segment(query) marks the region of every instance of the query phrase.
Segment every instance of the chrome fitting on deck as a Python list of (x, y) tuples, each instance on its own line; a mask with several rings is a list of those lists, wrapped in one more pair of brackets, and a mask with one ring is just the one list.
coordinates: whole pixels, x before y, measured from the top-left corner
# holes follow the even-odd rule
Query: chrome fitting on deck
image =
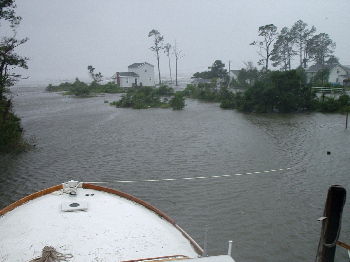
[(63, 188), (63, 192), (72, 195), (70, 196), (75, 196), (77, 193), (77, 189), (82, 187), (82, 182), (80, 182), (73, 180), (71, 180), (62, 184)]

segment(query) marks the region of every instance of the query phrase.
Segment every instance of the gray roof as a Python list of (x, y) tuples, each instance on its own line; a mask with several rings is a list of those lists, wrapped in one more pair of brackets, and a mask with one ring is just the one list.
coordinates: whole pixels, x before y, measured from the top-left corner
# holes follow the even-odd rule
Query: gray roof
[(117, 78), (117, 74), (119, 73), (119, 76), (122, 77), (139, 77), (139, 75), (133, 72), (118, 72), (116, 73), (112, 76), (112, 80), (113, 79)]
[[(323, 66), (321, 64), (317, 63), (318, 64), (315, 64), (310, 67), (305, 71), (307, 72), (317, 72), (323, 69)], [(335, 63), (333, 64), (325, 64), (324, 68), (327, 69), (329, 69), (331, 71), (335, 66), (340, 65)]]
[(133, 64), (128, 66), (128, 68), (137, 68), (146, 64), (151, 65), (149, 66), (154, 66), (146, 62), (142, 62), (144, 63), (133, 63)]
[(129, 76), (134, 77), (139, 77), (139, 75), (133, 72), (119, 72), (119, 76), (125, 77)]
[(350, 70), (350, 66), (348, 65), (340, 65), (339, 63), (340, 68), (341, 66), (346, 72), (347, 70), (349, 74), (350, 72), (349, 73)]
[(230, 70), (230, 72), (231, 72), (237, 76), (238, 76), (240, 70)]

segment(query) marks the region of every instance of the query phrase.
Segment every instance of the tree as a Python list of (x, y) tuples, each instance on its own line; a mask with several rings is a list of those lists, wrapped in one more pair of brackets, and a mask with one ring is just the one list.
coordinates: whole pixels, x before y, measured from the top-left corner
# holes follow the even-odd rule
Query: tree
[(336, 45), (329, 37), (329, 35), (324, 33), (320, 33), (320, 34), (314, 36), (309, 40), (308, 45), (308, 53), (310, 58), (311, 58), (317, 63), (321, 64), (324, 70), (326, 59), (326, 58), (331, 57)]
[(225, 68), (225, 64), (220, 60), (216, 60), (211, 67), (209, 67), (211, 70), (211, 78), (216, 78), (223, 79), (227, 77), (228, 75), (228, 73), (226, 69)]
[(212, 76), (210, 71), (205, 71), (201, 72), (197, 72), (193, 74), (194, 79), (195, 78), (210, 79), (211, 79), (211, 75)]
[(307, 65), (308, 55), (308, 49), (307, 47), (309, 39), (311, 38), (316, 31), (316, 29), (313, 25), (311, 29), (307, 29), (307, 24), (302, 21), (303, 20), (298, 20), (292, 27), (290, 31), (291, 36), (293, 39), (293, 44), (296, 45), (297, 49), (299, 50), (300, 66), (304, 66), (305, 69)]
[(0, 21), (3, 20), (7, 22), (12, 30), (13, 36), (9, 37), (5, 36), (1, 36), (0, 45), (0, 99), (4, 98), (3, 97), (4, 93), (9, 92), (6, 88), (11, 86), (15, 84), (22, 76), (17, 74), (10, 71), (18, 67), (26, 69), (28, 68), (27, 65), (28, 58), (19, 56), (18, 54), (14, 53), (14, 49), (28, 41), (28, 37), (20, 40), (16, 39), (16, 29), (19, 25), (21, 20), (21, 16), (16, 16), (15, 11), (16, 5), (14, 4), (14, 0), (1, 0), (0, 5)]
[(269, 60), (272, 54), (272, 50), (273, 44), (278, 35), (277, 28), (276, 26), (272, 24), (267, 24), (269, 25), (261, 26), (259, 28), (259, 36), (263, 36), (263, 41), (255, 41), (250, 44), (250, 45), (254, 45), (258, 46), (261, 50), (257, 53), (263, 58), (259, 60), (258, 64), (261, 65), (265, 64), (265, 69), (267, 72), (268, 68)]
[(226, 109), (235, 109), (236, 107), (235, 98), (235, 94), (231, 91), (229, 90), (228, 86), (225, 87), (225, 86), (220, 89), (220, 107)]
[(102, 81), (103, 75), (102, 76), (101, 72), (95, 74), (94, 72), (95, 68), (93, 68), (90, 64), (87, 68), (89, 72), (89, 74), (92, 78), (94, 82), (98, 83)]
[(271, 60), (274, 61), (273, 66), (275, 67), (279, 65), (283, 65), (282, 66), (285, 71), (287, 70), (291, 70), (291, 60), (293, 56), (297, 54), (293, 49), (294, 40), (292, 35), (290, 31), (287, 27), (284, 27), (279, 34), (275, 43), (272, 51)]
[(251, 112), (261, 112), (259, 113), (269, 112), (277, 110), (279, 112), (291, 112), (302, 109), (313, 110), (315, 105), (316, 97), (315, 93), (313, 92), (311, 88), (306, 86), (306, 74), (304, 69), (299, 67), (298, 69), (281, 72), (282, 71), (270, 71), (264, 74), (264, 79), (255, 82), (253, 86), (241, 93), (239, 92), (229, 96), (234, 101), (229, 101), (225, 100), (223, 106), (231, 108), (236, 108), (240, 111)]
[(174, 89), (171, 87), (166, 86), (168, 85), (161, 85), (158, 89), (158, 95), (161, 96), (170, 96), (174, 94)]
[(154, 39), (154, 45), (151, 47), (150, 48), (152, 51), (156, 53), (157, 62), (158, 68), (159, 80), (159, 84), (161, 84), (161, 78), (160, 67), (160, 63), (159, 58), (160, 60), (160, 55), (159, 53), (160, 51), (163, 47), (164, 36), (163, 36), (156, 30), (154, 29), (149, 32), (148, 37), (153, 37)]
[(316, 72), (310, 79), (310, 83), (314, 86), (323, 86), (325, 84), (325, 80), (329, 79), (330, 71), (327, 67)]
[(259, 80), (259, 72), (257, 68), (254, 65), (252, 61), (247, 61), (249, 62), (244, 62), (246, 66), (246, 68), (243, 68), (240, 70), (237, 78), (238, 78), (239, 85), (242, 87), (251, 87), (255, 82)]
[(221, 60), (217, 60), (212, 64), (213, 65), (207, 68), (211, 70), (209, 71), (197, 72), (192, 76), (196, 78), (211, 79), (216, 78), (220, 79), (224, 79), (228, 78), (228, 73), (226, 69), (225, 68), (225, 64), (223, 64)]
[(165, 52), (168, 58), (169, 66), (170, 78), (171, 84), (172, 82), (171, 68), (170, 57), (170, 51), (172, 47), (168, 42), (164, 47), (164, 54)]
[(12, 30), (12, 36), (9, 37), (5, 36), (1, 36), (0, 45), (0, 152), (5, 153), (16, 151), (21, 151), (27, 149), (29, 145), (23, 138), (23, 130), (20, 125), (20, 120), (12, 111), (12, 101), (5, 96), (5, 94), (10, 92), (8, 88), (16, 83), (22, 76), (12, 71), (13, 69), (20, 68), (28, 69), (27, 64), (28, 58), (20, 56), (13, 51), (18, 47), (28, 41), (28, 37), (20, 40), (16, 39), (16, 29), (19, 25), (21, 18), (20, 16), (16, 16), (15, 11), (16, 5), (14, 4), (14, 0), (0, 0), (0, 21), (6, 22)]
[(331, 55), (327, 61), (325, 61), (325, 64), (330, 65), (335, 64), (339, 64), (339, 59), (336, 57), (332, 55)]

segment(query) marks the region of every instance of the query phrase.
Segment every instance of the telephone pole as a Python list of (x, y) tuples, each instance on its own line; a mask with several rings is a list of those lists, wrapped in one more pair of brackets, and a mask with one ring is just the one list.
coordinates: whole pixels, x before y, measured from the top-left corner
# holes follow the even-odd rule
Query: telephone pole
[(175, 39), (175, 45), (173, 49), (174, 50), (173, 54), (175, 55), (176, 63), (176, 79), (175, 86), (178, 86), (177, 75), (178, 75), (177, 72), (178, 70), (177, 61), (185, 55), (181, 55), (180, 57), (180, 52), (181, 54), (182, 50), (178, 51), (177, 48), (177, 44)]
[(229, 66), (228, 77), (229, 75), (228, 87), (230, 87), (231, 78), (230, 75), (230, 66), (231, 60), (229, 60)]

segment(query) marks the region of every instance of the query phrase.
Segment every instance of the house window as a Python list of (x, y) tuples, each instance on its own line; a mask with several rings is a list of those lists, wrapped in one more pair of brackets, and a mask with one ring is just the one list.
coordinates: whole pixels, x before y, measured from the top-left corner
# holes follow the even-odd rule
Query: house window
[(336, 78), (336, 82), (339, 82), (338, 79), (339, 78)]
[(129, 79), (127, 77), (126, 79), (126, 83), (129, 83)]
[(149, 81), (152, 81), (152, 77), (149, 77)]

